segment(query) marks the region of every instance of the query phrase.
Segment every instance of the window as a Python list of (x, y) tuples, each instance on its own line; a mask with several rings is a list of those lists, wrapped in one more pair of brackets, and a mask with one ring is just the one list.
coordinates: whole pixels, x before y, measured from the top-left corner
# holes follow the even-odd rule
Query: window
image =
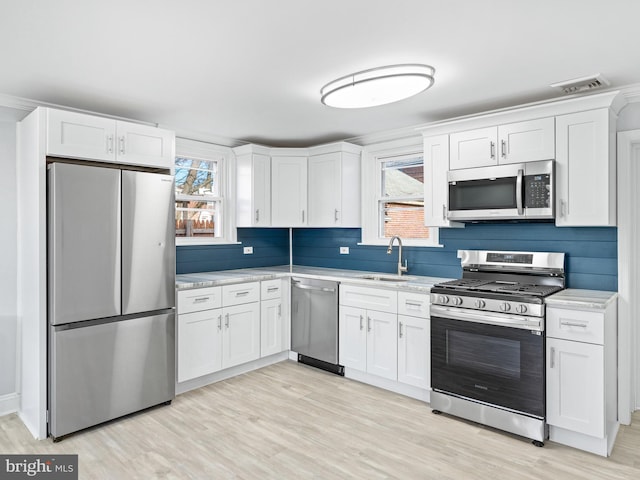
[(229, 211), (233, 208), (228, 201), (230, 188), (233, 184), (229, 177), (231, 168), (228, 149), (211, 144), (182, 139), (176, 139), (175, 178), (175, 215), (176, 241), (177, 245), (195, 244), (231, 243), (235, 241), (233, 218)]
[(401, 237), (404, 245), (438, 246), (438, 229), (424, 226), (424, 178), (422, 144), (421, 140), (410, 139), (402, 141), (391, 142), (366, 148), (363, 160), (363, 215), (362, 244), (388, 244), (390, 238), (396, 235)]

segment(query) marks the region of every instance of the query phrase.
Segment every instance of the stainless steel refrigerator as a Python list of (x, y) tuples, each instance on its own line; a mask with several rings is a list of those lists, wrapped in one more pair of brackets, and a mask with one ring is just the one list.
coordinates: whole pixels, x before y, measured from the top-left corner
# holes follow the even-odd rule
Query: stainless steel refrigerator
[(174, 183), (171, 175), (68, 163), (57, 162), (48, 164), (48, 315), (49, 323), (48, 384), (49, 434), (55, 439), (71, 433), (149, 407), (171, 401), (175, 395), (175, 256)]

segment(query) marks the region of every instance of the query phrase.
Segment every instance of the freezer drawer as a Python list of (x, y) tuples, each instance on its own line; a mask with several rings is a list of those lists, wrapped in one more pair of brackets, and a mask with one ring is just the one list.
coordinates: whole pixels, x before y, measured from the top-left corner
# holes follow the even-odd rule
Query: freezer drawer
[(149, 317), (143, 317), (77, 328), (50, 327), (49, 398), (50, 418), (49, 433), (55, 438), (155, 405), (172, 400), (175, 395), (175, 321), (173, 312)]

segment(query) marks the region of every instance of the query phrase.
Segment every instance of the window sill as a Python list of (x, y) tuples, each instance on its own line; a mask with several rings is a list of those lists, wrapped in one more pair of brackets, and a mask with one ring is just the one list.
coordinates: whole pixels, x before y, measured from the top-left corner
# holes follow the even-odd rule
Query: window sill
[(181, 246), (204, 246), (208, 245), (212, 246), (219, 245), (238, 245), (242, 243), (240, 242), (227, 240), (225, 239), (215, 239), (215, 240), (207, 238), (176, 238), (176, 247)]

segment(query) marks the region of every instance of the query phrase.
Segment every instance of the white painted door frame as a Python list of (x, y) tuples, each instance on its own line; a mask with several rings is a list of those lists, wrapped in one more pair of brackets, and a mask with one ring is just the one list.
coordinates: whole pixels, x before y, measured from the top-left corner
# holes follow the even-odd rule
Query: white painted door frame
[(637, 246), (640, 242), (640, 211), (638, 207), (640, 200), (638, 188), (640, 184), (640, 130), (618, 132), (617, 146), (618, 214), (618, 287), (619, 296), (618, 303), (618, 415), (620, 423), (631, 424), (631, 412), (640, 408), (638, 402), (640, 398), (640, 371), (638, 349), (640, 342), (640, 328), (638, 316), (640, 309), (640, 256), (637, 252)]

